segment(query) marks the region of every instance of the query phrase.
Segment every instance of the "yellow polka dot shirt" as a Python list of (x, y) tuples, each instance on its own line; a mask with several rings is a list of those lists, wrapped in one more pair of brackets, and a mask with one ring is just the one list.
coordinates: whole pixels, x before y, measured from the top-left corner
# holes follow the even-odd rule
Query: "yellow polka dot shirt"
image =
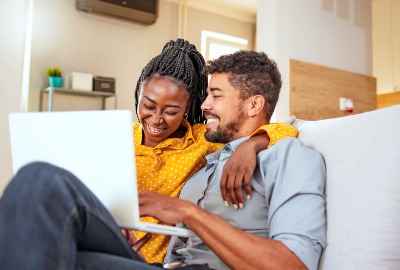
[[(205, 156), (221, 149), (224, 144), (212, 143), (207, 141), (204, 136), (206, 129), (206, 124), (198, 124), (191, 126), (185, 119), (182, 124), (187, 128), (187, 132), (183, 138), (169, 138), (160, 143), (154, 148), (142, 145), (142, 124), (133, 124), (138, 185), (138, 190), (147, 190), (156, 192), (174, 197), (178, 197), (181, 189), (187, 180), (200, 169), (205, 166), (206, 162)], [(158, 262), (162, 262), (166, 253), (170, 237), (165, 235), (154, 235), (141, 249), (142, 254), (149, 263)], [(267, 132), (270, 138), (269, 146), (273, 145), (282, 138), (291, 137), (297, 137), (298, 133), (296, 129), (291, 125), (283, 123), (277, 124), (270, 124), (262, 126), (252, 136), (262, 133)], [(145, 222), (160, 223), (158, 220), (150, 217), (145, 217), (140, 219)], [(136, 238), (140, 239), (147, 233), (134, 231)]]

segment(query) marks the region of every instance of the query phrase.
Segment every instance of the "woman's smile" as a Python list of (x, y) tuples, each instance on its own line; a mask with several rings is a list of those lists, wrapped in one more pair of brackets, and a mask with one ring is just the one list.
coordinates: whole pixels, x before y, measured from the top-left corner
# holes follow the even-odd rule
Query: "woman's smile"
[(147, 128), (149, 132), (155, 134), (159, 134), (167, 130), (167, 128), (160, 128), (152, 127), (150, 124), (146, 123)]

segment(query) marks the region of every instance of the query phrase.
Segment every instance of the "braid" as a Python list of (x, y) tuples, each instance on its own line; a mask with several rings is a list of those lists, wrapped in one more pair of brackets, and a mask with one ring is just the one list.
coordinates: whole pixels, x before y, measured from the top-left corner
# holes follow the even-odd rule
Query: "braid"
[(169, 41), (164, 47), (161, 53), (150, 61), (143, 69), (136, 85), (135, 94), (135, 104), (136, 112), (138, 109), (138, 100), (141, 88), (149, 78), (156, 74), (163, 76), (167, 76), (171, 77), (185, 85), (189, 94), (189, 100), (190, 106), (187, 119), (190, 124), (200, 123), (205, 121), (205, 118), (200, 107), (206, 96), (206, 91), (208, 84), (207, 76), (203, 72), (205, 62), (202, 56), (197, 50), (195, 46), (182, 39), (178, 39), (175, 41)]

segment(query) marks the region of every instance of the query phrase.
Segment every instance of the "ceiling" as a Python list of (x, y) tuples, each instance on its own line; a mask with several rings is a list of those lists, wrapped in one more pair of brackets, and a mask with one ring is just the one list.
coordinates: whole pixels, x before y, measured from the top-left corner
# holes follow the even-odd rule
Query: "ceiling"
[(220, 4), (239, 8), (239, 9), (243, 9), (249, 12), (256, 14), (257, 6), (257, 0), (214, 0), (215, 2), (219, 2)]

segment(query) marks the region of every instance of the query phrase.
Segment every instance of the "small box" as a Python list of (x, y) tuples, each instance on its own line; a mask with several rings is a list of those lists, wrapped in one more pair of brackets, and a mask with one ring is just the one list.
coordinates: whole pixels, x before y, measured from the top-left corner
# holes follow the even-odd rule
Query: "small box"
[(85, 91), (92, 91), (93, 89), (93, 75), (91, 74), (75, 72), (71, 72), (73, 73), (66, 75), (65, 87), (68, 89), (80, 90)]
[(94, 76), (93, 81), (93, 91), (100, 91), (104, 92), (115, 93), (115, 79), (113, 78), (98, 76)]

